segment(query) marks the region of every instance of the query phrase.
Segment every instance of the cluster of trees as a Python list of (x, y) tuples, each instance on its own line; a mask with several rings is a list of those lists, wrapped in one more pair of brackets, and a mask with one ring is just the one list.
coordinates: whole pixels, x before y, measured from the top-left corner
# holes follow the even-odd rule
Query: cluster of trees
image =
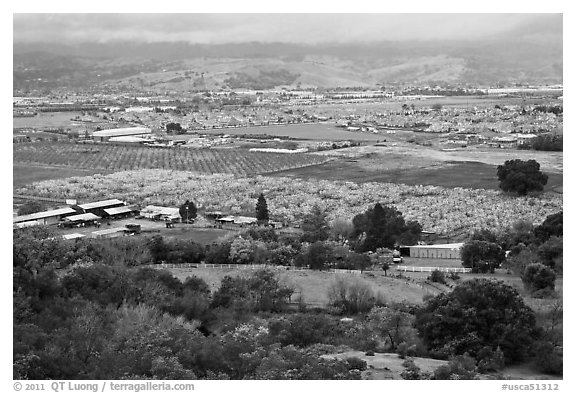
[(178, 134), (184, 134), (186, 133), (186, 129), (183, 128), (180, 123), (177, 123), (171, 122), (166, 124), (166, 132), (169, 134), (173, 133)]
[(535, 150), (544, 151), (563, 151), (563, 135), (554, 135), (548, 134), (546, 135), (540, 135), (531, 140), (530, 144), (528, 146)]
[[(556, 326), (561, 318), (561, 309), (555, 312), (546, 328), (538, 327), (534, 313), (514, 289), (498, 281), (472, 279), (460, 284), (451, 292), (428, 299), (423, 306), (387, 302), (375, 295), (361, 280), (342, 278), (329, 288), (330, 308), (324, 311), (301, 308), (299, 312), (288, 311), (295, 290), (269, 271), (259, 270), (248, 276), (224, 277), (215, 291), (196, 276), (181, 281), (166, 271), (136, 266), (141, 260), (158, 258), (158, 244), (145, 248), (130, 239), (61, 243), (43, 228), (27, 228), (14, 231), (13, 268), (14, 379), (358, 379), (366, 364), (358, 359), (335, 360), (320, 356), (336, 352), (336, 345), (364, 351), (392, 351), (404, 356), (429, 356), (451, 360), (450, 366), (427, 377), (439, 379), (456, 375), (471, 377), (477, 372), (498, 370), (502, 365), (524, 360), (536, 355), (536, 360), (551, 372), (561, 373), (562, 359), (557, 352), (558, 339)], [(538, 234), (544, 238), (559, 231), (554, 217), (539, 227)], [(260, 240), (274, 236), (268, 229), (252, 229), (252, 235)], [(415, 367), (408, 367), (405, 378), (423, 378)], [(340, 316), (355, 314), (355, 319), (342, 320)]]
[(505, 192), (517, 193), (519, 195), (524, 196), (533, 191), (542, 191), (548, 180), (548, 176), (540, 171), (540, 164), (534, 160), (529, 160), (525, 161), (518, 159), (508, 160), (503, 164), (497, 167), (497, 175), (500, 183), (499, 186)]
[(519, 220), (506, 231), (495, 233), (487, 229), (475, 231), (462, 248), (461, 255), (464, 267), (472, 268), (476, 272), (489, 272), (493, 273), (495, 268), (503, 266), (521, 276), (527, 290), (536, 296), (547, 296), (553, 293), (556, 274), (561, 273), (563, 264), (563, 211), (547, 216), (543, 223), (535, 227), (529, 221)]

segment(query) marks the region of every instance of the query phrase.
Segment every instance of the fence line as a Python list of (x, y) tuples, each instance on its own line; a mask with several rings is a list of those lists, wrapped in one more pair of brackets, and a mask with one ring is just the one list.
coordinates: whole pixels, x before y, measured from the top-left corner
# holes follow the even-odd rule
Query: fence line
[[(310, 271), (310, 269), (306, 267), (299, 267), (275, 265), (249, 264), (211, 264), (193, 263), (171, 264), (162, 263), (161, 264), (146, 265), (142, 267), (148, 267), (156, 269), (187, 268), (200, 268), (223, 269), (243, 269), (248, 270), (271, 269), (291, 271)], [(361, 274), (361, 270), (335, 269), (327, 269), (326, 272), (345, 274)]]
[(461, 268), (439, 267), (427, 267), (405, 266), (397, 266), (396, 269), (397, 270), (405, 272), (432, 272), (437, 270), (448, 273), (452, 272), (459, 273), (468, 273), (473, 270), (470, 268)]

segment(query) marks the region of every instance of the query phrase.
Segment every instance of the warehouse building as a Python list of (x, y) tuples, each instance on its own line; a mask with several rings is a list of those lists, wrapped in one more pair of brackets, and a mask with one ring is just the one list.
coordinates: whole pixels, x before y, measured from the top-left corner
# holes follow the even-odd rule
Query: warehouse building
[(417, 258), (426, 258), (449, 259), (460, 259), (460, 251), (464, 243), (451, 243), (449, 244), (421, 245), (410, 246), (410, 257)]
[(123, 137), (130, 136), (144, 136), (151, 135), (151, 129), (143, 127), (131, 127), (127, 128), (121, 128), (98, 131), (93, 132), (92, 136), (94, 140), (104, 142), (102, 141), (107, 141), (111, 138)]
[(101, 217), (104, 217), (106, 214), (105, 209), (107, 209), (126, 206), (123, 201), (116, 199), (110, 199), (112, 200), (107, 200), (88, 203), (82, 204), (77, 206), (85, 213), (92, 213)]
[(65, 217), (77, 214), (75, 210), (69, 207), (53, 210), (40, 212), (26, 215), (18, 216), (13, 218), (13, 224), (18, 224), (26, 222), (36, 222), (40, 225), (44, 225), (57, 224)]

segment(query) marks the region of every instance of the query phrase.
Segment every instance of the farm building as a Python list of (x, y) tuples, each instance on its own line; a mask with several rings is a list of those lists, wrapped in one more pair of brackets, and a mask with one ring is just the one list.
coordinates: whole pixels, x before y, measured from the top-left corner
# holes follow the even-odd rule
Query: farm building
[(464, 243), (451, 243), (449, 244), (421, 245), (410, 246), (410, 257), (417, 258), (429, 258), (452, 259), (460, 259), (460, 251)]
[(257, 223), (257, 219), (255, 217), (235, 216), (223, 216), (225, 217), (216, 218), (216, 222), (220, 224), (234, 224), (242, 226), (247, 225), (252, 225)]
[(128, 128), (121, 128), (98, 131), (93, 132), (92, 136), (94, 140), (105, 141), (109, 140), (111, 138), (129, 136), (138, 136), (151, 135), (151, 129), (143, 127), (132, 127)]
[(176, 221), (181, 221), (180, 213), (178, 208), (158, 206), (152, 205), (148, 205), (140, 211), (140, 215), (146, 218), (155, 220)]
[(97, 215), (101, 217), (106, 215), (104, 210), (117, 207), (122, 207), (126, 205), (123, 201), (116, 199), (110, 199), (112, 200), (107, 200), (88, 203), (82, 204), (77, 206), (85, 213), (92, 213)]
[(109, 208), (103, 209), (104, 213), (105, 213), (105, 217), (114, 218), (124, 218), (132, 216), (138, 213), (138, 211), (135, 207), (129, 206), (121, 206), (119, 207)]
[(110, 137), (107, 141), (111, 143), (122, 144), (132, 145), (137, 144), (143, 144), (151, 141), (151, 139), (145, 138), (138, 136), (119, 136), (115, 137)]
[(85, 237), (86, 235), (78, 233), (73, 233), (69, 234), (65, 234), (61, 237), (65, 240), (72, 240)]
[(31, 214), (27, 215), (18, 216), (13, 218), (13, 223), (16, 224), (27, 222), (31, 222), (35, 221), (39, 223), (37, 224), (44, 225), (57, 224), (62, 218), (73, 215), (78, 214), (75, 210), (69, 207), (59, 209), (41, 212)]
[(106, 229), (92, 232), (90, 237), (99, 238), (111, 238), (124, 236), (126, 233), (126, 229), (124, 228), (109, 228), (111, 229)]
[(74, 225), (78, 226), (78, 225), (82, 226), (88, 224), (95, 224), (102, 218), (92, 213), (83, 213), (65, 217), (63, 225)]

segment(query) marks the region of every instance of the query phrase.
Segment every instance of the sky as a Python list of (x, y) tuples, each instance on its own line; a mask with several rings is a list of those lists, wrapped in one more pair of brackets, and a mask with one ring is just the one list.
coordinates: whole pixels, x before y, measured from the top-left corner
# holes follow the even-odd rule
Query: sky
[(433, 14), (381, 13), (295, 14), (283, 13), (261, 14), (256, 13), (236, 14), (195, 13), (177, 14), (148, 13), (144, 14), (85, 13), (81, 14), (59, 13), (14, 13), (13, 18), (13, 43), (35, 43), (39, 42), (64, 43), (130, 41), (145, 42), (166, 42), (181, 41), (193, 43), (212, 44), (246, 42), (282, 42), (314, 44), (328, 42), (357, 42), (391, 40), (465, 40), (486, 38), (520, 28), (528, 29), (532, 26), (547, 27), (562, 26), (562, 14), (439, 13)]

